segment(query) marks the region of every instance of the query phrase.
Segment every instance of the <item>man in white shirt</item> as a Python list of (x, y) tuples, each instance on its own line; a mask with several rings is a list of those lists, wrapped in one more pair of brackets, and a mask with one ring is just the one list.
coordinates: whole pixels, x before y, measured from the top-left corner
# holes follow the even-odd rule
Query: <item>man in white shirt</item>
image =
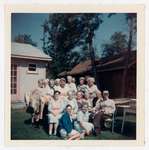
[(103, 100), (100, 105), (101, 105), (101, 111), (105, 112), (103, 113), (109, 115), (114, 113), (115, 109), (115, 104), (113, 100), (109, 99), (109, 91), (103, 91)]
[(96, 104), (95, 108), (96, 110), (96, 112), (94, 116), (93, 123), (95, 127), (95, 130), (96, 134), (99, 134), (101, 130), (101, 128), (104, 124), (105, 127), (105, 120), (111, 116), (112, 116), (112, 115), (115, 111), (115, 104), (113, 100), (109, 99), (109, 91), (103, 91), (103, 101), (100, 102)]

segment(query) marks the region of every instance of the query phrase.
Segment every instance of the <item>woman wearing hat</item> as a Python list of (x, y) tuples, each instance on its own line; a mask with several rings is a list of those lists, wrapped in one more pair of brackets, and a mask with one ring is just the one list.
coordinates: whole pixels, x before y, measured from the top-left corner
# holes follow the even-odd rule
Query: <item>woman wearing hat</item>
[(94, 97), (96, 97), (96, 93), (98, 90), (97, 86), (95, 84), (95, 79), (93, 77), (89, 77), (87, 80), (87, 88), (89, 92), (89, 93), (93, 93), (94, 95)]
[(83, 93), (88, 92), (87, 85), (85, 83), (85, 78), (84, 77), (80, 77), (79, 82), (80, 83), (77, 88), (78, 91), (82, 91)]

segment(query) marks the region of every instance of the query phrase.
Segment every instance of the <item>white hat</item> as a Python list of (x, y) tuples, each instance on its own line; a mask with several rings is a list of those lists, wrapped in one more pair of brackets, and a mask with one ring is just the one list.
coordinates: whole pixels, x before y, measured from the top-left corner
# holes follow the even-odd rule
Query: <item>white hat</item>
[(104, 94), (109, 94), (109, 91), (108, 90), (104, 90), (103, 93)]

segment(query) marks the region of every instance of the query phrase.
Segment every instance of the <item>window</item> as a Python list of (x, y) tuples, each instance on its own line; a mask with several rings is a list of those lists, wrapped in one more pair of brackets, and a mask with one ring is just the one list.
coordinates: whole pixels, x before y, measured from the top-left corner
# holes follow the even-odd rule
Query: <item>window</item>
[(36, 72), (36, 64), (29, 64), (28, 67), (28, 71), (32, 72)]
[(17, 65), (15, 64), (11, 64), (11, 94), (16, 94), (17, 92)]

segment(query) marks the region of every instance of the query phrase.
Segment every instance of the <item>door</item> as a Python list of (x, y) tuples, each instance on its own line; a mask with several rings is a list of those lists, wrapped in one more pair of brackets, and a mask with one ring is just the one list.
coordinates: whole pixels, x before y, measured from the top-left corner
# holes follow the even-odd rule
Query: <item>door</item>
[(12, 101), (17, 101), (18, 99), (18, 68), (17, 64), (13, 63), (11, 65), (11, 97)]

